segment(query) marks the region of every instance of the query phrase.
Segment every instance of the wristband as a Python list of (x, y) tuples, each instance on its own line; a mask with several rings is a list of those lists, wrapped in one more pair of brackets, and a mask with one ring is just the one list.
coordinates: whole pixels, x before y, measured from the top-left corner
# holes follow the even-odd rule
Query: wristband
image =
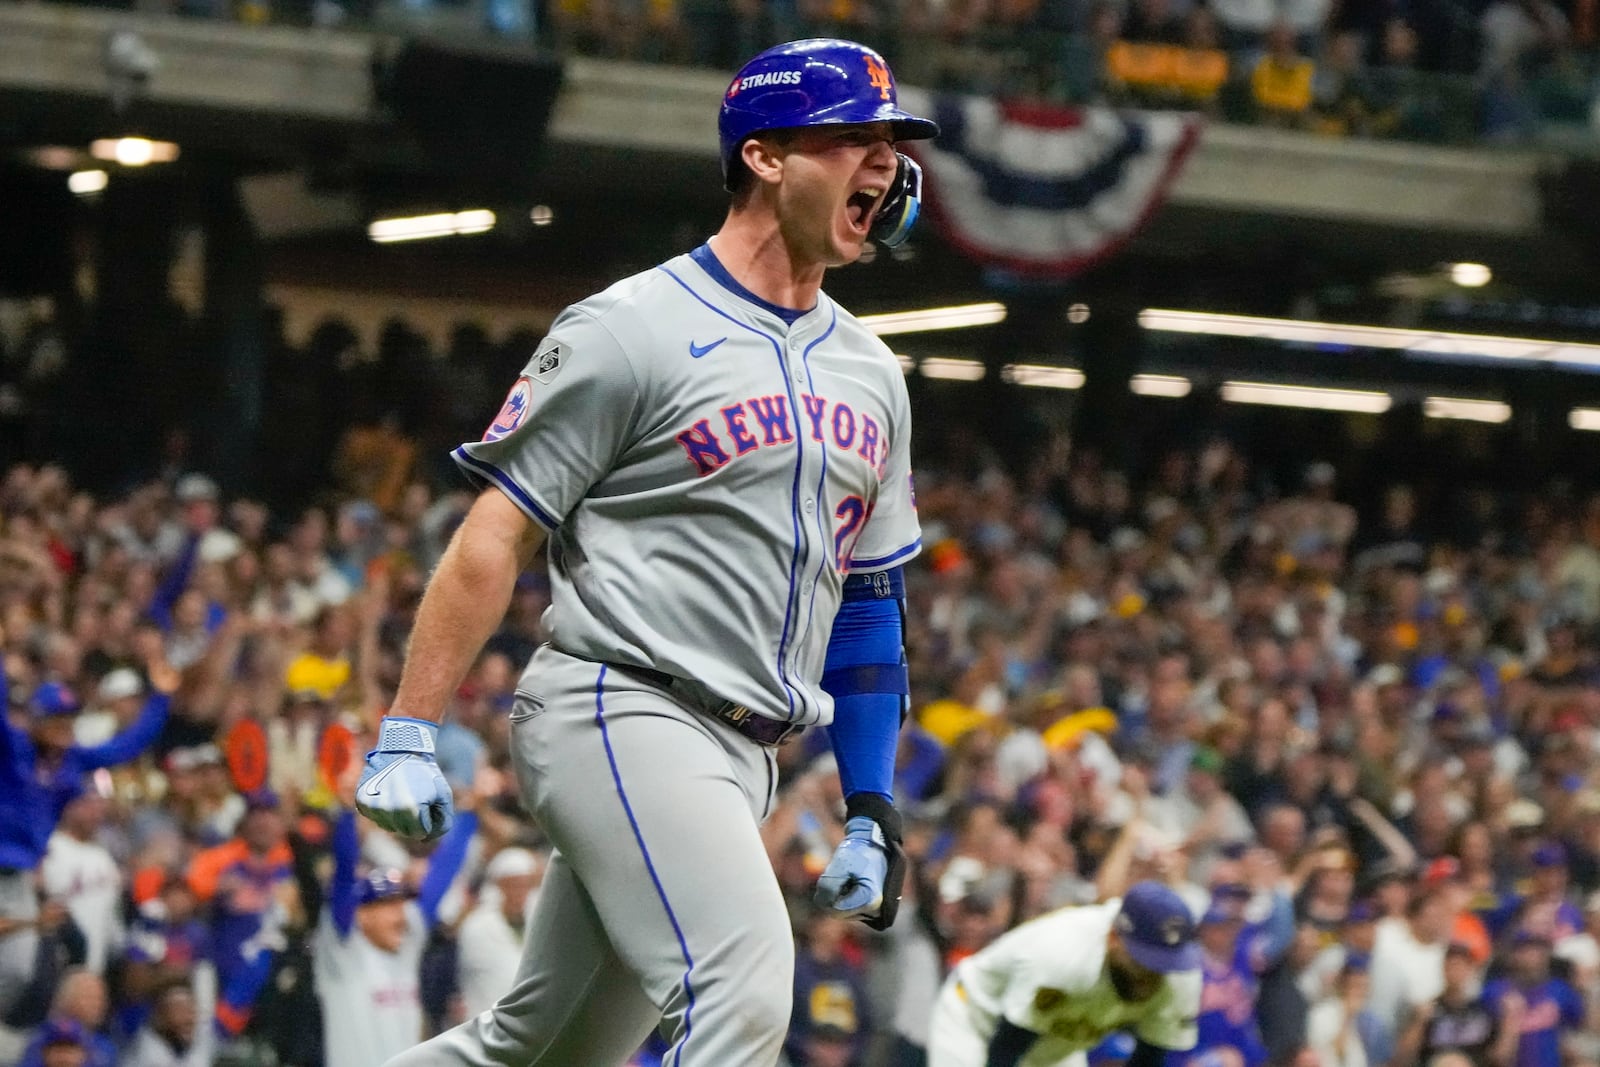
[(399, 716), (385, 716), (382, 721), (374, 753), (407, 753), (432, 755), (436, 749), (436, 741), (439, 725), (428, 720)]
[(897, 845), (903, 841), (903, 831), (901, 815), (890, 800), (881, 794), (873, 792), (855, 792), (846, 799), (846, 820), (859, 816), (869, 818), (880, 828), (885, 839)]

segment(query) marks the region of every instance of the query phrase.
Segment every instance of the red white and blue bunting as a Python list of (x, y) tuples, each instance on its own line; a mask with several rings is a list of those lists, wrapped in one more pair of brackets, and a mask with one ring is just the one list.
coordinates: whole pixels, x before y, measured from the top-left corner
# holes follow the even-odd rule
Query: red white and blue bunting
[(913, 113), (933, 117), (943, 129), (937, 140), (910, 142), (908, 148), (926, 170), (924, 207), (944, 238), (976, 262), (1035, 278), (1068, 278), (1121, 249), (1159, 209), (1197, 141), (1203, 120), (1195, 114), (1009, 103), (981, 97), (933, 94), (907, 87), (901, 91), (900, 105)]

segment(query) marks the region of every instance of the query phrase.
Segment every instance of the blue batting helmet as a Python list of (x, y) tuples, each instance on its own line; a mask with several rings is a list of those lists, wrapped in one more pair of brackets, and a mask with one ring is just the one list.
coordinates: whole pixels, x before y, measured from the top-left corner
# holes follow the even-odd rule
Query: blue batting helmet
[[(757, 55), (740, 69), (728, 87), (719, 114), (720, 149), (725, 183), (731, 190), (740, 164), (738, 155), (745, 141), (763, 132), (818, 126), (890, 122), (895, 141), (927, 139), (939, 135), (938, 124), (900, 109), (894, 78), (885, 60), (877, 52), (858, 43), (836, 39), (809, 39), (776, 46)], [(892, 246), (903, 240), (918, 212), (922, 174), (914, 161), (899, 153), (899, 170), (875, 222), (872, 237)]]

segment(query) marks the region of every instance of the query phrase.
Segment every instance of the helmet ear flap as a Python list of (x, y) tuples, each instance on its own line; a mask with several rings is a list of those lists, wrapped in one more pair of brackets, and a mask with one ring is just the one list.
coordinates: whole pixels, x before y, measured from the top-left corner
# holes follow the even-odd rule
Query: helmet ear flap
[(869, 233), (871, 239), (891, 248), (903, 244), (919, 215), (923, 179), (920, 165), (902, 152), (896, 152), (898, 167)]

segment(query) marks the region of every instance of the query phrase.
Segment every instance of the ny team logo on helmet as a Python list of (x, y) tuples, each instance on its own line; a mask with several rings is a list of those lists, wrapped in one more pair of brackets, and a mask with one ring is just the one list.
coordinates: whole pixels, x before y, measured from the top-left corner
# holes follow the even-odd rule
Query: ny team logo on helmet
[[(899, 108), (894, 80), (887, 63), (878, 53), (858, 43), (834, 39), (813, 39), (787, 43), (764, 51), (746, 63), (732, 79), (719, 114), (720, 149), (725, 183), (731, 188), (744, 141), (770, 131), (828, 125), (889, 122), (895, 141), (927, 139), (938, 135), (938, 125)], [(919, 212), (921, 169), (906, 155), (898, 153), (899, 169), (877, 215), (871, 237), (888, 245), (902, 242)]]
[(869, 85), (879, 90), (881, 100), (891, 100), (894, 89), (893, 83), (887, 67), (878, 57), (868, 54), (863, 57), (868, 73)]

